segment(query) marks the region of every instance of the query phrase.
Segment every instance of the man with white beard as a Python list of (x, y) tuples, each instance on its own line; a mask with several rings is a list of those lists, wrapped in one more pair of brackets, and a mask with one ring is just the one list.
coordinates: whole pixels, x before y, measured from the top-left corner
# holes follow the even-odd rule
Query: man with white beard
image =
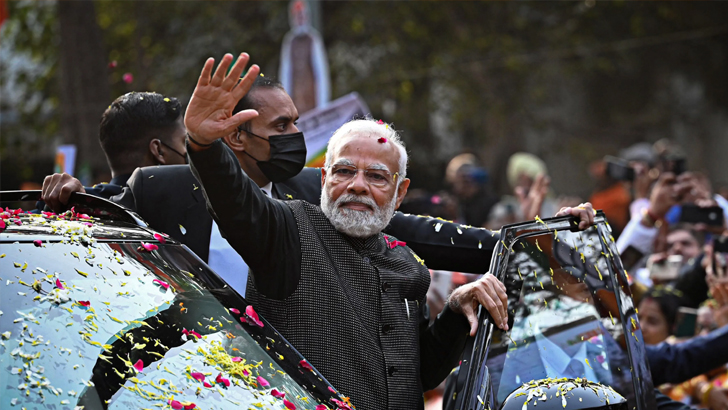
[[(253, 109), (231, 114), (236, 102), (244, 96), (260, 69), (253, 65), (242, 80), (238, 79), (248, 61), (248, 55), (243, 53), (226, 76), (233, 55), (226, 55), (213, 75), (214, 59), (206, 62), (186, 112), (187, 145), (193, 171), (201, 183), (213, 216), (231, 244), (249, 264), (250, 272), (246, 296), (249, 302), (331, 382), (360, 409), (415, 409), (423, 407), (422, 392), (438, 385), (457, 363), (468, 334), (474, 335), (477, 328), (477, 306), (481, 304), (487, 308), (495, 324), (507, 329), (506, 288), (490, 274), (453, 292), (443, 312), (430, 326), (425, 297), (431, 279), (423, 261), (402, 242), (381, 233), (406, 194), (410, 182), (406, 177), (406, 152), (396, 132), (387, 124), (370, 120), (356, 120), (342, 126), (331, 138), (322, 175), (322, 208), (300, 201), (275, 201), (266, 196), (241, 169), (233, 152), (218, 139), (234, 131), (236, 126), (258, 115)], [(583, 209), (592, 218), (591, 209)]]

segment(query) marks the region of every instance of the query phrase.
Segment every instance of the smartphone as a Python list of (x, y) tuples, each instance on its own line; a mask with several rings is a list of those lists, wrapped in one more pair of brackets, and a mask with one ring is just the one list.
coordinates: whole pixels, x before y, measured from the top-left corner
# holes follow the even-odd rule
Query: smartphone
[(669, 158), (664, 161), (664, 168), (666, 172), (672, 172), (676, 176), (681, 174), (686, 171), (686, 158), (680, 157), (676, 157), (674, 158)]
[(634, 247), (630, 245), (620, 254), (621, 261), (625, 270), (629, 271), (645, 256), (642, 252), (638, 250)]
[(728, 253), (728, 236), (722, 236), (714, 238), (713, 247), (715, 253)]
[(693, 308), (683, 307), (679, 307), (676, 319), (674, 336), (681, 338), (693, 337), (696, 333), (698, 310)]
[(657, 262), (648, 261), (647, 268), (650, 274), (650, 278), (653, 280), (662, 281), (662, 282), (675, 280), (678, 278), (682, 264), (683, 259), (681, 255), (671, 255), (664, 260)]
[(633, 181), (635, 177), (635, 172), (634, 168), (630, 167), (628, 162), (622, 159), (616, 157), (610, 156), (606, 156), (604, 160), (607, 166), (606, 171), (608, 176), (615, 180), (620, 181)]
[(700, 207), (694, 204), (686, 204), (681, 206), (681, 209), (679, 221), (682, 222), (695, 224), (700, 223), (712, 226), (722, 227), (724, 224), (724, 215), (723, 210), (720, 206), (704, 207)]

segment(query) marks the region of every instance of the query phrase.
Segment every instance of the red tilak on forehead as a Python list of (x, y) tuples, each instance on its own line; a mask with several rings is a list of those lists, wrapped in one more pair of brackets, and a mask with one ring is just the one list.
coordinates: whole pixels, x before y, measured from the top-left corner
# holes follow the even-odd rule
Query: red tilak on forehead
[(381, 137), (377, 140), (378, 142), (383, 144), (387, 142), (387, 139), (383, 137)]

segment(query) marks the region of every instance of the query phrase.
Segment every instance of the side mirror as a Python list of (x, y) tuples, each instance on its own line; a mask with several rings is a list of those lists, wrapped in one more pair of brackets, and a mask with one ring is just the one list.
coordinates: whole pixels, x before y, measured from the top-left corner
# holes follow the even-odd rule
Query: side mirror
[(504, 401), (500, 410), (524, 410), (528, 409), (543, 410), (628, 410), (628, 405), (626, 399), (610, 387), (605, 385), (578, 378), (574, 379), (561, 378), (559, 379), (542, 379), (525, 383), (520, 387), (512, 392)]

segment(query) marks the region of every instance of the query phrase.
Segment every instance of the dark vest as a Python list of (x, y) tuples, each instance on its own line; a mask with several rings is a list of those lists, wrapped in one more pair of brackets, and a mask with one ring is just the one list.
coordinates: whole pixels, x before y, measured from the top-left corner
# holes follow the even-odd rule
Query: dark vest
[[(381, 233), (368, 239), (351, 238), (337, 231), (318, 207), (301, 201), (286, 201), (294, 214), (299, 232), (302, 258), (299, 284), (293, 294), (283, 300), (270, 299), (258, 292), (254, 285), (253, 274), (249, 276), (246, 298), (340, 392), (349, 397), (358, 410), (415, 409), (424, 407), (420, 376), (419, 321), (430, 281), (429, 271), (408, 247), (400, 246), (390, 249)], [(408, 319), (405, 298), (410, 306)]]

